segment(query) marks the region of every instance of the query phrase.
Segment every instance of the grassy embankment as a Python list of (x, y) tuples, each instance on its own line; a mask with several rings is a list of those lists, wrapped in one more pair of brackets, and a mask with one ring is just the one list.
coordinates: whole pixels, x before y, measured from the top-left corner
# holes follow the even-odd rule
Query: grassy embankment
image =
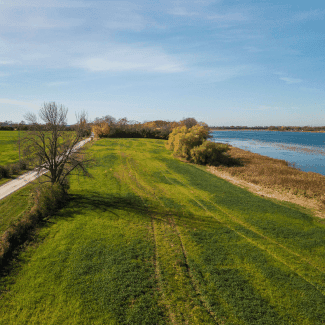
[(325, 207), (325, 176), (317, 173), (299, 171), (301, 170), (288, 166), (287, 161), (275, 159), (257, 154), (234, 147), (230, 147), (229, 153), (231, 157), (241, 160), (243, 162), (243, 166), (237, 167), (213, 167), (212, 169), (220, 170), (234, 176), (241, 178), (246, 181), (259, 185), (287, 192), (308, 198), (314, 198), (318, 201)]
[(92, 170), (95, 179), (72, 179), (71, 185), (72, 201), (59, 214), (51, 219), (48, 225), (39, 231), (39, 242), (21, 254), (21, 266), (2, 282), (0, 320), (2, 324), (145, 324), (325, 324), (325, 225), (293, 205), (277, 203), (254, 195), (206, 172), (204, 168), (181, 162), (171, 157), (162, 140), (126, 139), (108, 139), (99, 141), (89, 149), (98, 157), (98, 166)]

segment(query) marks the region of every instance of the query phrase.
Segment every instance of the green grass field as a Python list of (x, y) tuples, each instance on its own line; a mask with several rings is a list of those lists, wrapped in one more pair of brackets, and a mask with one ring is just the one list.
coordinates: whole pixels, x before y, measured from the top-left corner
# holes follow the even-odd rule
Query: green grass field
[(162, 140), (128, 139), (101, 139), (89, 149), (98, 159), (97, 166), (92, 169), (93, 179), (72, 178), (71, 183), (71, 201), (39, 233), (38, 241), (20, 255), (20, 265), (0, 283), (2, 289), (0, 315), (0, 324), (237, 324), (325, 324), (325, 224), (298, 207), (261, 198), (206, 172), (204, 168), (181, 162), (171, 157)]
[(19, 161), (19, 154), (17, 140), (18, 142), (18, 136), (19, 132), (17, 131), (0, 131), (0, 165), (5, 165), (17, 162)]

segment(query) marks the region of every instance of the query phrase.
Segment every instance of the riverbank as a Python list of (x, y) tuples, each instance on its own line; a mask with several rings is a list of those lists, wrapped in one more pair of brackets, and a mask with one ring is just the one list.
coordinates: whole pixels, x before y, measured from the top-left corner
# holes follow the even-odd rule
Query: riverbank
[(259, 195), (293, 203), (312, 210), (318, 217), (325, 218), (325, 176), (311, 172), (305, 172), (290, 166), (286, 161), (272, 158), (254, 153), (230, 146), (229, 154), (234, 158), (238, 159), (242, 162), (242, 166), (234, 167), (226, 167), (222, 166), (216, 167), (209, 167), (208, 170), (212, 173), (236, 185), (247, 189), (251, 192)]

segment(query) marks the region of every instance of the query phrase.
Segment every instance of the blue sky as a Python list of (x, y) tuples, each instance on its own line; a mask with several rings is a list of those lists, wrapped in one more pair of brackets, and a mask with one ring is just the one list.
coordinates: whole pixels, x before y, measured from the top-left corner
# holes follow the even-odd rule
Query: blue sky
[(0, 120), (22, 121), (26, 112), (37, 112), (44, 102), (54, 101), (69, 108), (69, 123), (75, 123), (75, 113), (86, 110), (90, 119), (106, 115), (140, 121), (146, 121), (158, 119), (177, 120), (187, 117), (194, 117), (211, 125), (311, 125), (316, 126), (325, 125), (325, 2), (289, 0), (275, 1), (248, 0), (228, 1), (195, 0), (183, 1), (164, 1), (28, 0), (0, 0)]

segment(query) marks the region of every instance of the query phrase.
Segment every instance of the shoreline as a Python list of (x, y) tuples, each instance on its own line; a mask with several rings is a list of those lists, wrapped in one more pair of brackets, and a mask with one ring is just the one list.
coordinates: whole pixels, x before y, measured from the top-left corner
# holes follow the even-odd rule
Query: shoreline
[(311, 211), (316, 217), (325, 219), (325, 176), (317, 173), (302, 171), (288, 165), (286, 161), (265, 156), (231, 146), (229, 151), (231, 157), (236, 158), (243, 162), (243, 166), (233, 167), (217, 166), (208, 166), (207, 171), (237, 186), (244, 188), (253, 193), (260, 196), (296, 204)]

